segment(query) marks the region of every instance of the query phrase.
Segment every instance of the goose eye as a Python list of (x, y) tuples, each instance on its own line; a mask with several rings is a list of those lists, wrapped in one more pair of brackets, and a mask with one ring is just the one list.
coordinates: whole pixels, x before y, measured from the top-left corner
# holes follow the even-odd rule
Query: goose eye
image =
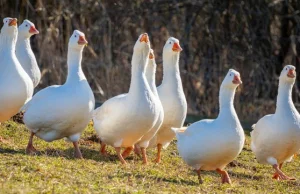
[(168, 43), (171, 44), (171, 42)]
[(78, 35), (75, 35), (75, 39), (77, 36)]
[(231, 77), (231, 74), (230, 75)]
[(25, 26), (28, 27), (28, 25)]
[(288, 70), (287, 67), (286, 70)]

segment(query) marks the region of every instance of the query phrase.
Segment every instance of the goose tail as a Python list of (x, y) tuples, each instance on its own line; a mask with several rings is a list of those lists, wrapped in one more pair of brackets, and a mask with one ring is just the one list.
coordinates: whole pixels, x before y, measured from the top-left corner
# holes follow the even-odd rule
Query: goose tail
[(254, 124), (251, 126), (252, 130), (250, 133), (250, 135), (251, 137), (254, 129), (255, 131), (255, 128), (256, 124)]
[(181, 139), (179, 138), (183, 136), (185, 131), (187, 128), (188, 127), (175, 128), (173, 127), (171, 128), (172, 130), (175, 134), (178, 140), (179, 139)]

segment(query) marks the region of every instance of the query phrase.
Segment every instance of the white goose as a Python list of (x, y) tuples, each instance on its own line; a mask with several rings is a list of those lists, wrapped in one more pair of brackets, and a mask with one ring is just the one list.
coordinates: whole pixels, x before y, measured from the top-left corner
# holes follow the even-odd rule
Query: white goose
[(35, 88), (38, 84), (41, 78), (41, 73), (39, 68), (34, 54), (31, 48), (30, 42), (30, 38), (32, 35), (39, 34), (39, 31), (36, 29), (34, 24), (28, 20), (24, 20), (22, 24), (19, 26), (18, 31), (19, 31), (18, 36), (16, 47), (16, 55), (22, 66), (31, 79), (33, 83), (33, 84)]
[(296, 79), (295, 67), (291, 65), (288, 65), (283, 68), (279, 78), (279, 84), (277, 102), (275, 114), (267, 115), (260, 119), (256, 124), (252, 126), (253, 130), (251, 133), (251, 148), (255, 155), (258, 162), (272, 165), (275, 170), (274, 179), (281, 180), (294, 180), (294, 178), (289, 177), (282, 172), (281, 168), (284, 162), (290, 161), (293, 159), (293, 155), (300, 149), (300, 116), (293, 103), (292, 98), (292, 88)]
[(101, 150), (104, 150), (106, 144), (110, 145), (114, 147), (121, 162), (126, 165), (126, 162), (121, 153), (121, 147), (127, 148), (123, 154), (125, 157), (133, 148), (134, 144), (138, 142), (142, 137), (146, 133), (154, 126), (159, 116), (159, 107), (156, 101), (157, 101), (148, 84), (145, 75), (145, 69), (148, 62), (148, 58), (150, 50), (150, 43), (147, 33), (141, 35), (135, 44), (132, 59), (132, 70), (130, 88), (128, 94), (119, 95), (106, 101), (102, 106), (95, 110), (93, 119), (94, 123), (94, 127), (101, 140)]
[(235, 91), (238, 85), (242, 83), (238, 72), (232, 69), (230, 69), (221, 85), (219, 98), (220, 106), (220, 111), (218, 116), (215, 120), (207, 119), (199, 121), (191, 125), (184, 131), (180, 129), (174, 129), (178, 140), (177, 144), (178, 150), (180, 155), (187, 164), (191, 166), (197, 171), (199, 182), (202, 183), (200, 172), (202, 170), (216, 170), (222, 177), (222, 183), (231, 183), (228, 173), (224, 170), (225, 166), (236, 158), (243, 148), (245, 138), (243, 129), (241, 125), (233, 105)]
[(20, 109), (33, 94), (33, 86), (32, 82), (27, 74), (22, 67), (15, 54), (16, 43), (18, 34), (17, 23), (17, 19), (13, 18), (6, 18), (3, 20), (4, 24), (1, 29), (0, 40), (0, 70), (1, 68), (0, 75), (0, 123), (7, 120), (14, 115), (19, 112)]
[(73, 143), (75, 150), (75, 158), (83, 158), (78, 146), (78, 141), (82, 132), (91, 120), (95, 102), (93, 93), (82, 70), (81, 65), (83, 48), (87, 43), (84, 33), (77, 30), (75, 30), (69, 40), (68, 51), (68, 74), (67, 79), (64, 85), (56, 85), (48, 87), (40, 91), (35, 95), (33, 97), (26, 106), (24, 117), (24, 124), (30, 129), (31, 134), (26, 151), (28, 153), (32, 153), (36, 151), (33, 145), (33, 139), (34, 135), (44, 140), (49, 142), (66, 137)]
[(140, 148), (142, 153), (144, 164), (148, 164), (147, 163), (146, 149), (149, 145), (150, 140), (154, 137), (157, 132), (162, 124), (164, 116), (164, 113), (162, 105), (159, 99), (159, 98), (155, 82), (156, 66), (154, 51), (151, 48), (149, 56), (149, 60), (148, 64), (146, 68), (146, 78), (151, 90), (157, 99), (157, 101), (159, 108), (159, 117), (152, 129), (143, 136), (141, 140), (137, 143), (135, 144), (136, 148)]
[(162, 125), (154, 138), (150, 141), (150, 147), (157, 146), (157, 155), (156, 162), (161, 162), (161, 151), (162, 147), (167, 148), (170, 143), (175, 136), (175, 134), (172, 130), (171, 127), (179, 128), (183, 126), (186, 117), (187, 109), (187, 104), (182, 85), (179, 68), (179, 56), (182, 49), (179, 44), (179, 40), (175, 38), (171, 37), (167, 41), (163, 49), (163, 67), (164, 71), (162, 84), (158, 88), (158, 94), (162, 104), (164, 112), (164, 120)]

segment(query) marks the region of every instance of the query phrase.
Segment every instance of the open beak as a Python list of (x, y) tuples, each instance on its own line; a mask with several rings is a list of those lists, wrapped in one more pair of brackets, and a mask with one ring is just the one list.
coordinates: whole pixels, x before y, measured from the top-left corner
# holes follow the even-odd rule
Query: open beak
[(10, 26), (17, 26), (17, 19), (16, 18), (12, 18), (11, 20), (10, 18), (9, 25)]
[(287, 74), (288, 77), (291, 78), (295, 78), (296, 77), (296, 73), (294, 69), (289, 69), (288, 73)]
[(181, 52), (183, 50), (178, 43), (174, 43), (172, 49), (173, 51), (177, 52)]
[(81, 45), (87, 45), (88, 43), (86, 40), (84, 36), (79, 36), (78, 44)]
[(232, 82), (234, 84), (242, 84), (242, 82), (240, 76), (235, 75)]
[(31, 26), (29, 30), (29, 33), (34, 34), (39, 34), (39, 31), (33, 26)]
[(149, 59), (154, 59), (154, 54), (150, 52), (149, 57)]
[(140, 42), (143, 42), (148, 43), (149, 42), (149, 38), (147, 33), (144, 33), (140, 39)]

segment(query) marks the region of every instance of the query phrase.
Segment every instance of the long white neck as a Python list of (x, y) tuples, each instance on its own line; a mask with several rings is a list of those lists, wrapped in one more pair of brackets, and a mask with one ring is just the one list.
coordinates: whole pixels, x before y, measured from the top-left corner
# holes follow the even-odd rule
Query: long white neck
[(237, 116), (234, 107), (233, 103), (234, 101), (234, 97), (236, 88), (228, 88), (225, 86), (221, 85), (220, 91), (219, 94), (219, 101), (220, 107), (219, 118), (224, 117), (233, 117), (231, 118), (237, 119)]
[(31, 50), (30, 39), (31, 38), (25, 38), (20, 36), (22, 35), (19, 35), (17, 41), (16, 46), (17, 44), (16, 49), (17, 53), (19, 49), (26, 49), (24, 50), (29, 51)]
[(155, 96), (158, 96), (156, 85), (155, 78), (156, 68), (156, 64), (154, 59), (150, 60), (149, 60), (146, 70), (146, 78), (151, 90)]
[(132, 64), (131, 71), (131, 81), (129, 91), (128, 93), (129, 95), (136, 92), (138, 90), (143, 88), (140, 87), (144, 87), (146, 83), (145, 71), (146, 65), (148, 62), (148, 54), (150, 54), (142, 50), (140, 51), (136, 51), (134, 50), (131, 63)]
[(176, 87), (176, 88), (173, 89), (178, 89), (178, 88), (182, 89), (182, 84), (180, 76), (179, 63), (179, 53), (174, 54), (164, 53), (163, 54), (163, 79), (162, 84), (167, 84), (169, 88), (172, 85)]
[(16, 44), (17, 38), (17, 36), (7, 35), (6, 34), (1, 32), (0, 39), (0, 51), (3, 52), (8, 53), (6, 54), (11, 53), (15, 53)]
[(283, 112), (286, 110), (296, 110), (292, 100), (292, 90), (293, 84), (291, 83), (289, 83), (282, 81), (279, 82), (278, 92), (276, 108), (276, 110), (275, 114), (278, 113)]
[(68, 50), (67, 62), (68, 66), (68, 74), (66, 83), (74, 82), (84, 80), (86, 80), (85, 76), (82, 70), (81, 64), (82, 58), (82, 54), (83, 48), (80, 49), (76, 48), (69, 47)]

